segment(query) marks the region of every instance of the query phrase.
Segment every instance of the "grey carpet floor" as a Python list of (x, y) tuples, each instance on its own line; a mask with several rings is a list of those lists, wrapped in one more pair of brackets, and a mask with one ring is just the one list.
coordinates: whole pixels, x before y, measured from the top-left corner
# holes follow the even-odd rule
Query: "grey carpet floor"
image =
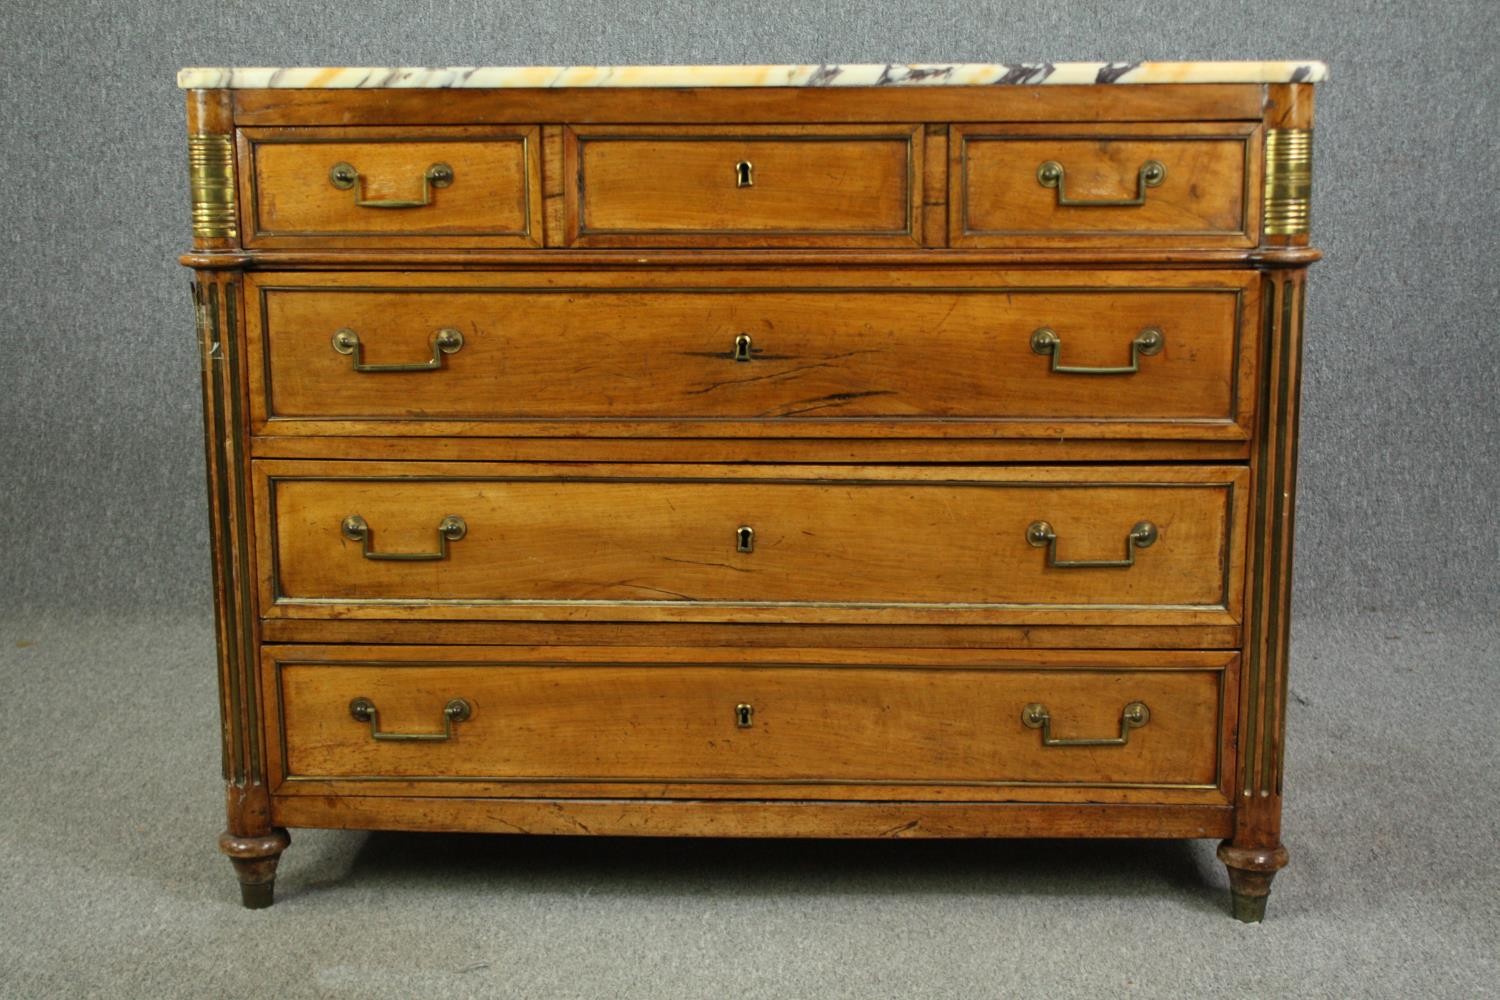
[(1500, 994), (1500, 622), (1394, 624), (1378, 618), (1296, 629), (1285, 835), (1293, 862), (1277, 881), (1267, 924), (1242, 926), (1227, 917), (1226, 879), (1209, 842), (773, 842), (481, 837), (298, 831), (281, 867), (277, 906), (257, 913), (240, 909), (229, 867), (213, 846), (221, 821), (210, 625), (63, 616), (0, 621), (0, 995), (8, 997), (547, 997), (754, 998), (1069, 996), (1475, 998)]

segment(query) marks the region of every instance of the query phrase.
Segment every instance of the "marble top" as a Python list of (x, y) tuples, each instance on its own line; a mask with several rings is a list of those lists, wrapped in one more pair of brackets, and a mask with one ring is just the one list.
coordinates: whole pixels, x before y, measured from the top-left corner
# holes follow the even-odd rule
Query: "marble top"
[(819, 65), (486, 67), (334, 67), (186, 68), (179, 71), (176, 82), (183, 89), (244, 88), (578, 88), (798, 87), (935, 86), (1320, 82), (1327, 78), (1327, 65), (1317, 61), (1189, 62), (1042, 62), (1003, 64), (865, 64)]

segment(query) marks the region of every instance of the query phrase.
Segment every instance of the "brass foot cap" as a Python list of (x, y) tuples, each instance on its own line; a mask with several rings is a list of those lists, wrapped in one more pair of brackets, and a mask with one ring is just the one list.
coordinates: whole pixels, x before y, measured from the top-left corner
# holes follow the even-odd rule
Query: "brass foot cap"
[(1241, 922), (1252, 923), (1262, 922), (1265, 915), (1268, 897), (1264, 895), (1249, 895), (1231, 892), (1233, 917)]
[(247, 909), (259, 909), (271, 907), (274, 900), (274, 881), (264, 882), (240, 883), (242, 906)]

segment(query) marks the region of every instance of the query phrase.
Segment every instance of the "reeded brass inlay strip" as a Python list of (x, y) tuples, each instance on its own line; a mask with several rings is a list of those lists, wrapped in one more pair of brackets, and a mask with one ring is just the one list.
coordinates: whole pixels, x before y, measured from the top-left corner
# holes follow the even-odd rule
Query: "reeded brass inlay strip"
[(1267, 129), (1265, 140), (1265, 175), (1263, 228), (1266, 235), (1304, 235), (1309, 233), (1310, 213), (1312, 135), (1311, 129), (1274, 129)]
[(189, 161), (192, 204), (192, 228), (194, 237), (209, 239), (234, 239), (237, 235), (237, 220), (232, 139), (226, 135), (194, 135), (189, 137)]

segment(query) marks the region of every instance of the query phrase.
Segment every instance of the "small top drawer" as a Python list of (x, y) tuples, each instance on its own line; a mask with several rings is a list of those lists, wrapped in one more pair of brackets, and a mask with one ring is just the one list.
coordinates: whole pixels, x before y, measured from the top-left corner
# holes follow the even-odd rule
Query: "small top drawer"
[(922, 128), (913, 125), (865, 126), (602, 127), (570, 128), (564, 132), (565, 175), (577, 180), (567, 188), (567, 241), (574, 246), (852, 246), (913, 246), (920, 242), (915, 225), (921, 198)]
[(1167, 242), (1187, 247), (1249, 247), (1258, 243), (1259, 205), (1250, 193), (1257, 190), (1262, 135), (1257, 125), (1227, 123), (1182, 125), (1034, 126), (1022, 125), (954, 126), (950, 146), (950, 227), (953, 247), (1065, 246), (1070, 245), (1159, 246)]
[(246, 210), (246, 245), (259, 248), (322, 246), (344, 247), (453, 248), (532, 247), (541, 246), (538, 132), (534, 127), (450, 127), (442, 128), (254, 128), (240, 131), (240, 153)]

